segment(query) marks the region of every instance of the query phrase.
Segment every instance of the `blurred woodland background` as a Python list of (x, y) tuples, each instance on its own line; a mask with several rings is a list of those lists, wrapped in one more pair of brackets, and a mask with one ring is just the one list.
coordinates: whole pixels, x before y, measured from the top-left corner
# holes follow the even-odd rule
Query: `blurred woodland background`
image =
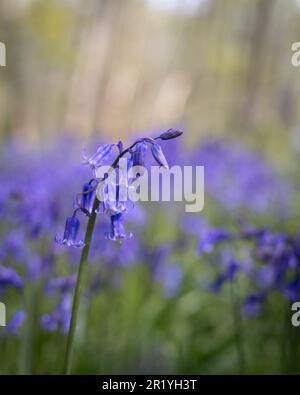
[(39, 144), (64, 132), (87, 139), (95, 135), (122, 137), (144, 130), (180, 126), (188, 131), (185, 139), (190, 145), (208, 135), (231, 135), (272, 153), (280, 151), (284, 160), (285, 145), (300, 145), (299, 137), (300, 117), (298, 113), (300, 96), (299, 92), (300, 70), (291, 65), (291, 43), (300, 39), (300, 4), (295, 0), (88, 0), (83, 3), (78, 0), (0, 0), (0, 38), (7, 46), (7, 67), (0, 70), (0, 131), (2, 139), (10, 135), (20, 137), (24, 143)]

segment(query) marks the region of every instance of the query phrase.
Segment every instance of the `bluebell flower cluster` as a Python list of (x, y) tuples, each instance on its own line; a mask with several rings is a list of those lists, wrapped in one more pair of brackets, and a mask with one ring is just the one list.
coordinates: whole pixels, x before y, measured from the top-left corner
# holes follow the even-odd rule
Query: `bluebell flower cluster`
[(198, 149), (194, 150), (188, 160), (191, 163), (205, 166), (205, 189), (216, 202), (226, 209), (230, 210), (231, 214), (241, 209), (245, 209), (252, 213), (257, 214), (274, 213), (278, 216), (284, 217), (288, 214), (288, 210), (293, 194), (293, 190), (290, 184), (282, 179), (278, 174), (262, 157), (241, 145), (235, 142), (224, 142), (220, 140), (216, 141), (212, 140), (204, 143)]
[[(212, 283), (207, 287), (213, 292), (219, 292), (224, 283), (234, 281), (238, 273), (245, 276), (250, 282), (250, 286), (252, 290), (250, 294), (246, 296), (241, 308), (245, 315), (252, 316), (259, 314), (264, 304), (272, 293), (278, 293), (285, 299), (291, 303), (300, 299), (300, 252), (299, 235), (293, 237), (283, 234), (274, 233), (267, 229), (261, 228), (256, 228), (247, 226), (243, 228), (235, 234), (226, 234), (223, 230), (215, 229), (203, 234), (200, 238), (199, 244), (203, 253), (211, 254), (218, 251), (216, 249), (217, 245), (223, 242), (235, 252), (238, 248), (233, 243), (242, 241), (244, 251), (247, 250), (248, 262), (238, 262), (230, 258), (222, 261), (222, 255), (219, 253), (218, 258), (221, 268), (218, 274)], [(208, 246), (206, 249), (201, 246)], [(220, 252), (224, 253), (224, 249)]]
[[(137, 139), (130, 147), (124, 150), (122, 141), (116, 144), (107, 144), (101, 145), (93, 155), (89, 156), (85, 155), (83, 163), (90, 166), (94, 177), (90, 182), (84, 183), (82, 191), (76, 198), (75, 205), (75, 210), (72, 216), (67, 218), (64, 234), (63, 238), (54, 238), (58, 243), (66, 246), (83, 247), (85, 241), (77, 239), (80, 225), (80, 221), (76, 215), (78, 211), (82, 211), (89, 216), (92, 214), (94, 204), (97, 199), (96, 194), (97, 187), (106, 180), (97, 178), (99, 168), (105, 164), (106, 160), (112, 156), (113, 148), (117, 147), (117, 152), (111, 165), (112, 170), (118, 169), (120, 159), (126, 155), (128, 156), (128, 162), (130, 167), (135, 166), (145, 166), (145, 158), (148, 145), (150, 145), (153, 157), (160, 166), (168, 169), (169, 167), (161, 146), (156, 142), (158, 139), (165, 140), (169, 140), (179, 137), (183, 132), (179, 130), (171, 129), (162, 133), (155, 139), (146, 137)], [(121, 180), (119, 179), (119, 184), (116, 188), (116, 196), (110, 196), (108, 185), (104, 185), (102, 189), (102, 199), (95, 209), (96, 214), (105, 213), (110, 217), (110, 231), (106, 233), (106, 237), (110, 240), (120, 242), (131, 237), (133, 234), (125, 232), (123, 213), (127, 211), (127, 205), (120, 197)], [(129, 187), (127, 180), (125, 180), (125, 186), (123, 182), (121, 186)]]

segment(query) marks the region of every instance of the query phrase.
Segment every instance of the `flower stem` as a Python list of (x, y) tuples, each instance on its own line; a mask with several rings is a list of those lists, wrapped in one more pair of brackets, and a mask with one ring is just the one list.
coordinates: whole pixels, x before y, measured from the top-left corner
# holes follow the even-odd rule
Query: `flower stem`
[[(63, 374), (70, 374), (71, 366), (71, 360), (73, 348), (74, 338), (76, 328), (78, 312), (80, 300), (83, 278), (84, 269), (86, 265), (88, 257), (90, 246), (91, 241), (96, 219), (96, 210), (98, 209), (100, 202), (96, 196), (93, 206), (92, 212), (89, 219), (85, 236), (84, 245), (81, 256), (78, 270), (76, 283), (73, 300), (72, 310), (71, 315), (71, 319), (69, 331), (67, 339), (67, 344), (64, 363)], [(131, 146), (119, 153), (119, 154), (114, 161), (108, 173), (117, 167), (120, 159), (122, 157), (135, 147), (137, 143), (141, 141), (140, 139), (134, 142)], [(141, 140), (149, 142), (153, 142), (153, 139), (149, 138), (145, 138)]]
[(88, 221), (87, 228), (84, 241), (85, 243), (82, 252), (78, 269), (77, 276), (76, 284), (74, 293), (72, 309), (70, 326), (67, 339), (67, 343), (65, 355), (63, 374), (70, 374), (71, 368), (71, 361), (73, 348), (74, 338), (76, 328), (78, 312), (83, 280), (84, 269), (86, 265), (87, 261), (93, 232), (96, 218), (96, 211), (99, 205), (99, 200), (96, 198), (94, 202), (92, 213)]

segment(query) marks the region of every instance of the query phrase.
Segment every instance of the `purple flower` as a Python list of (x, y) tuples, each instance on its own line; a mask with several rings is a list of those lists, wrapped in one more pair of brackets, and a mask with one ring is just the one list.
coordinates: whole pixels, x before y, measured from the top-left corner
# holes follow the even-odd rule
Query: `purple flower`
[(224, 272), (223, 272), (217, 276), (217, 277), (214, 281), (209, 287), (210, 291), (215, 293), (219, 292), (223, 284), (228, 281), (231, 282), (235, 279), (236, 274), (240, 268), (240, 264), (235, 261), (230, 261), (227, 266), (227, 267)]
[(269, 288), (274, 285), (274, 283), (276, 279), (276, 272), (275, 267), (271, 265), (268, 265), (258, 269), (255, 274), (255, 279), (257, 286), (263, 289)]
[(84, 156), (82, 164), (89, 164), (93, 170), (94, 170), (103, 165), (104, 161), (110, 154), (115, 144), (107, 144), (100, 146), (97, 150), (95, 154), (89, 157), (88, 156)]
[(7, 287), (22, 288), (23, 286), (23, 282), (19, 275), (17, 274), (16, 273), (13, 269), (2, 266), (0, 266), (0, 290)]
[(300, 280), (299, 278), (295, 278), (289, 282), (288, 283), (284, 288), (283, 290), (283, 294), (290, 302), (294, 302), (299, 300), (300, 296)]
[(128, 238), (132, 237), (131, 233), (127, 234), (125, 232), (123, 221), (123, 217), (121, 213), (117, 214), (110, 217), (111, 223), (111, 227), (110, 232), (106, 235), (109, 240), (117, 241), (121, 241)]
[(65, 228), (64, 235), (63, 239), (55, 238), (55, 241), (59, 244), (81, 248), (85, 245), (84, 244), (83, 240), (77, 241), (76, 240), (79, 230), (80, 226), (80, 222), (78, 218), (76, 217), (74, 212), (74, 216), (67, 218)]
[(177, 293), (181, 284), (183, 275), (182, 272), (182, 268), (178, 265), (164, 265), (162, 266), (158, 266), (157, 269), (154, 274), (155, 280), (162, 284), (162, 285), (164, 289), (165, 296), (169, 298), (176, 296)]
[(255, 213), (268, 213), (273, 212), (278, 216), (286, 215), (287, 210), (293, 190), (289, 184), (281, 179), (271, 167), (260, 156), (237, 143), (232, 142), (226, 143), (222, 141), (208, 141), (197, 149), (189, 160), (189, 164), (205, 165), (205, 183), (206, 191), (222, 205), (226, 209), (231, 210), (231, 215), (235, 209), (246, 208)]
[(97, 214), (104, 214), (104, 213), (110, 216), (125, 212), (127, 208), (126, 206), (126, 202), (124, 201), (120, 201), (119, 198), (119, 186), (116, 186), (115, 191), (115, 196), (111, 196), (110, 190), (107, 184), (102, 191), (102, 199), (103, 199), (100, 203), (99, 207), (96, 211)]
[(199, 254), (206, 253), (211, 253), (214, 249), (215, 245), (224, 241), (228, 241), (231, 237), (230, 233), (222, 229), (213, 229), (207, 231), (201, 236), (200, 241), (198, 247), (198, 252)]
[(132, 159), (132, 166), (138, 166), (145, 167), (145, 162), (146, 154), (148, 147), (146, 143), (144, 142), (138, 142), (132, 152), (131, 161)]
[(15, 313), (7, 325), (6, 328), (7, 333), (11, 335), (17, 336), (19, 333), (21, 327), (26, 317), (26, 313), (23, 311), (19, 311)]
[(74, 289), (76, 282), (76, 277), (77, 276), (73, 275), (72, 276), (57, 278), (49, 280), (49, 281), (46, 287), (46, 292), (51, 295), (57, 291), (62, 292), (60, 293), (65, 293), (69, 291)]
[(252, 317), (256, 316), (260, 313), (263, 303), (265, 300), (265, 295), (263, 294), (253, 294), (248, 296), (242, 306), (242, 312), (245, 316)]
[(71, 299), (68, 294), (64, 294), (60, 302), (51, 314), (46, 314), (41, 317), (41, 322), (42, 326), (46, 331), (51, 332), (58, 330), (63, 334), (67, 334), (69, 329), (71, 317)]
[(169, 169), (169, 167), (166, 159), (161, 148), (157, 143), (153, 143), (151, 147), (152, 154), (157, 163), (161, 166), (166, 169)]
[(84, 184), (82, 192), (79, 194), (80, 200), (76, 206), (76, 208), (80, 208), (81, 209), (88, 214), (91, 214), (93, 206), (96, 193), (95, 187), (93, 186), (91, 182)]

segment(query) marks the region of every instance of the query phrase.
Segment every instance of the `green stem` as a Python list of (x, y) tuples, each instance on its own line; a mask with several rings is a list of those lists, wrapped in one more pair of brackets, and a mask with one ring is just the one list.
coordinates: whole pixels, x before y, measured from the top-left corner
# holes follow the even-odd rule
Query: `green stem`
[(96, 217), (96, 212), (95, 212), (99, 205), (99, 200), (96, 198), (94, 202), (92, 213), (89, 219), (85, 236), (85, 244), (83, 248), (78, 269), (76, 285), (74, 293), (72, 309), (70, 326), (67, 340), (67, 344), (65, 356), (63, 374), (70, 374), (71, 366), (71, 360), (75, 333), (79, 306), (83, 280), (84, 269), (86, 265), (88, 257), (92, 235), (93, 233)]

